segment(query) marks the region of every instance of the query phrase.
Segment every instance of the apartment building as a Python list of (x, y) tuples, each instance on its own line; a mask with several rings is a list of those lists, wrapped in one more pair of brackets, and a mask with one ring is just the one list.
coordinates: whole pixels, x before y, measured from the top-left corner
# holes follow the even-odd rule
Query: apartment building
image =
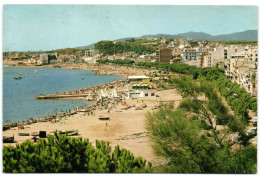
[(172, 58), (172, 50), (173, 49), (167, 48), (164, 46), (159, 46), (157, 51), (156, 52), (156, 61), (166, 63), (170, 63), (170, 62)]

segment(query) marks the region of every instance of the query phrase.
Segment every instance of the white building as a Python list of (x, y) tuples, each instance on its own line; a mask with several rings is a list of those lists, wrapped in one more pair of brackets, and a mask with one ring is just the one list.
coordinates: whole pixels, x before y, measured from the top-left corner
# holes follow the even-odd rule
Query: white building
[(40, 57), (37, 64), (43, 64), (41, 65), (48, 64), (49, 60), (48, 62), (48, 54), (40, 54)]
[(127, 99), (132, 98), (152, 98), (154, 97), (155, 99), (156, 95), (156, 90), (131, 90), (133, 91), (128, 91), (127, 93), (127, 97), (126, 97)]

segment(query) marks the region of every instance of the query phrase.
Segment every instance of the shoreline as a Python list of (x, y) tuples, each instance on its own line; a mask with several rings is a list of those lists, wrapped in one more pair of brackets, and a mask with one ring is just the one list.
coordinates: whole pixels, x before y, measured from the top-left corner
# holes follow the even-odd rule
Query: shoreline
[[(91, 92), (95, 94), (96, 94), (96, 90), (104, 89), (105, 86), (105, 88), (109, 87), (118, 88), (118, 84), (122, 83), (126, 79), (127, 75), (123, 74), (118, 74), (118, 70), (111, 70), (115, 73), (107, 73), (107, 67), (104, 73), (103, 69), (103, 66), (92, 66), (84, 65), (82, 68), (82, 65), (76, 64), (60, 64), (59, 66), (62, 68), (74, 69), (78, 69), (96, 71), (95, 75), (96, 74), (105, 75), (119, 75), (124, 77), (120, 79), (116, 79), (111, 82), (107, 82), (102, 84), (100, 84), (93, 86), (77, 89), (64, 92), (60, 92), (49, 94), (47, 95), (52, 96), (57, 96), (64, 95), (64, 98), (50, 99), (48, 100), (75, 100), (77, 99), (89, 101), (93, 101), (95, 99), (91, 100), (86, 100), (86, 96), (82, 97), (78, 96), (79, 97), (75, 97), (76, 94), (76, 96), (83, 93), (87, 92)], [(30, 121), (26, 120), (21, 120), (23, 126), (24, 125), (25, 125), (37, 122), (48, 121), (49, 117), (53, 117), (53, 114), (47, 114), (46, 116), (37, 118), (30, 118)], [(14, 122), (8, 123), (3, 122), (3, 131), (7, 130), (13, 127), (17, 127), (19, 123), (20, 124), (21, 124), (19, 120), (18, 122)], [(50, 64), (52, 65), (36, 66), (32, 65), (26, 66), (8, 65), (2, 67), (47, 67), (51, 68), (57, 65), (53, 64)], [(2, 64), (17, 64), (17, 62), (13, 62), (9, 63), (10, 62), (5, 62)], [(67, 111), (73, 111), (77, 108), (74, 107)], [(38, 96), (45, 96), (40, 94), (36, 97), (36, 101)], [(95, 69), (98, 67), (100, 70)]]
[[(140, 75), (144, 73), (144, 71), (143, 69), (141, 70), (137, 68), (133, 68), (128, 66), (124, 66), (106, 65), (92, 65), (82, 64), (70, 63), (52, 64), (38, 66), (30, 64), (22, 65), (18, 65), (18, 61), (4, 61), (3, 64), (3, 67), (46, 67), (54, 67), (54, 68), (58, 66), (61, 68), (75, 69), (88, 70), (95, 71), (97, 75), (121, 75), (125, 77), (131, 74), (132, 75)], [(12, 64), (10, 65), (4, 65), (5, 64)]]

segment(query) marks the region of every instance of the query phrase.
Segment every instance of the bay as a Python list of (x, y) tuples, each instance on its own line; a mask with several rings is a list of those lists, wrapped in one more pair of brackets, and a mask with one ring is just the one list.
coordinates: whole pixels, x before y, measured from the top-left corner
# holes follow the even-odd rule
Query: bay
[[(95, 72), (88, 70), (81, 70), (61, 68), (29, 67), (7, 67), (3, 69), (3, 125), (8, 119), (11, 122), (15, 122), (25, 120), (32, 117), (33, 118), (43, 117), (61, 110), (65, 111), (76, 107), (77, 106), (81, 106), (89, 104), (89, 102), (82, 100), (35, 100), (36, 96), (40, 94), (46, 94), (69, 91), (81, 88), (85, 88), (111, 82), (115, 80), (123, 78), (123, 76), (117, 75), (95, 75)], [(15, 80), (14, 77), (19, 77), (19, 72), (23, 78), (19, 80)], [(34, 72), (36, 68), (37, 73)]]

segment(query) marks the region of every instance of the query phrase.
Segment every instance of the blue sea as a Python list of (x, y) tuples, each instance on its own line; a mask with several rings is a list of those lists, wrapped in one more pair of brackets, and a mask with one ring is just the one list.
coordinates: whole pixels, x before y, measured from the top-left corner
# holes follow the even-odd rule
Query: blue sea
[[(123, 78), (123, 76), (115, 75), (95, 75), (95, 72), (88, 70), (81, 70), (61, 68), (44, 68), (36, 67), (37, 73), (36, 75), (35, 71), (35, 67), (8, 67), (3, 69), (3, 124), (6, 124), (7, 119), (14, 122), (25, 120), (32, 117), (34, 118), (43, 117), (48, 114), (52, 114), (58, 111), (63, 110), (63, 111), (68, 110), (77, 106), (81, 106), (89, 104), (89, 102), (82, 100), (35, 100), (36, 96), (40, 94), (46, 94), (59, 92), (63, 92), (102, 84)], [(15, 80), (14, 77), (19, 77), (20, 72), (23, 78), (19, 80)]]

